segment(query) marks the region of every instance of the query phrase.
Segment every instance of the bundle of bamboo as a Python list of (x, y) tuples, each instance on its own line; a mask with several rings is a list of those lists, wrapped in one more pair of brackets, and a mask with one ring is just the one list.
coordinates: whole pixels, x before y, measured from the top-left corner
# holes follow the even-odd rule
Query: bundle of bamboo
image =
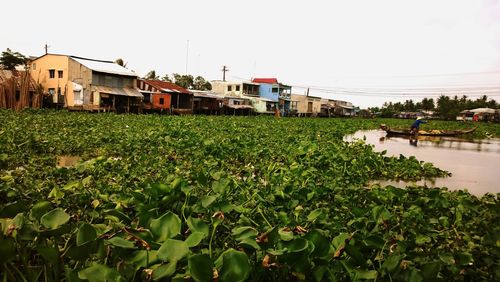
[(19, 111), (25, 108), (42, 108), (43, 91), (42, 86), (34, 82), (30, 75), (29, 71), (4, 70), (0, 70), (0, 108), (8, 109), (12, 109)]

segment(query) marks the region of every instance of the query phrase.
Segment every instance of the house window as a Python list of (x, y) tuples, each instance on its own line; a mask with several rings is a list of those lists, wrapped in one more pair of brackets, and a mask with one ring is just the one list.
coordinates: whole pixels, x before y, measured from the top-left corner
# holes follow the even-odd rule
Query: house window
[(236, 85), (235, 87), (235, 91), (240, 91), (240, 85)]
[(48, 91), (50, 95), (54, 95), (55, 93), (55, 88), (48, 88)]
[(58, 87), (57, 92), (58, 95), (61, 95), (61, 89), (62, 88)]
[(272, 88), (272, 93), (278, 93), (278, 88)]
[(160, 98), (159, 100), (159, 104), (162, 105), (164, 105), (164, 98)]
[(62, 70), (58, 70), (58, 78), (63, 78), (63, 71)]
[(228, 91), (232, 91), (232, 86), (231, 85), (227, 85), (229, 86), (227, 87)]
[(55, 78), (55, 70), (54, 69), (50, 69), (49, 72), (49, 78)]
[(36, 70), (36, 63), (33, 63), (32, 65), (32, 69), (35, 70)]

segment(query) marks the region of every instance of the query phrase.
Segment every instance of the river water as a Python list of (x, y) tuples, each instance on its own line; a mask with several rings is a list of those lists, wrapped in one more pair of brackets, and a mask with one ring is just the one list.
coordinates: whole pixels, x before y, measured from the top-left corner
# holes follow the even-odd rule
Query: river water
[(359, 131), (352, 135), (345, 136), (344, 140), (349, 141), (366, 137), (366, 143), (374, 145), (376, 151), (386, 150), (388, 156), (397, 156), (401, 154), (407, 157), (414, 156), (419, 160), (432, 163), (439, 168), (452, 173), (452, 177), (429, 179), (415, 182), (375, 181), (370, 184), (391, 185), (398, 187), (405, 187), (409, 185), (422, 185), (430, 187), (446, 187), (451, 190), (466, 189), (471, 193), (480, 196), (486, 193), (500, 193), (500, 138), (493, 139), (473, 140), (454, 137), (435, 137), (419, 136), (417, 140), (410, 140), (408, 136), (396, 137), (387, 137), (385, 131), (379, 130), (370, 130), (366, 131)]

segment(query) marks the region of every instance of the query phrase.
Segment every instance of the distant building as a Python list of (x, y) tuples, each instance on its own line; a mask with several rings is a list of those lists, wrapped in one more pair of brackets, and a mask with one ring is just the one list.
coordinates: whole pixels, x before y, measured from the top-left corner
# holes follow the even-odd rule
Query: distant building
[(340, 116), (352, 116), (355, 114), (354, 109), (354, 107), (352, 103), (347, 101), (337, 100), (333, 100), (334, 102), (334, 111), (335, 115)]
[(497, 122), (500, 121), (500, 109), (484, 108), (478, 108), (474, 109), (461, 111), (457, 117), (456, 116), (456, 120), (465, 121), (493, 121)]
[(192, 113), (193, 107), (193, 93), (186, 89), (173, 83), (159, 80), (149, 80), (139, 79), (137, 85), (144, 98), (144, 110), (163, 111), (167, 111), (174, 114), (188, 114)]
[(278, 107), (278, 102), (270, 100), (270, 99), (258, 97), (254, 97), (256, 98), (251, 98), (251, 102), (253, 106), (256, 113), (263, 114), (274, 114), (276, 110)]
[(259, 89), (259, 96), (274, 102), (278, 102), (280, 110), (284, 116), (294, 113), (297, 109), (297, 101), (292, 101), (291, 97), (292, 87), (278, 82), (277, 78), (254, 78), (251, 82), (260, 84)]
[(255, 83), (246, 82), (224, 81), (216, 80), (211, 82), (212, 86), (212, 92), (216, 93), (216, 94), (224, 96), (239, 97), (259, 97), (259, 84)]
[(50, 97), (50, 101), (54, 104), (73, 109), (96, 110), (126, 112), (135, 111), (139, 111), (141, 103), (143, 97), (136, 87), (137, 74), (111, 61), (96, 60), (74, 56), (54, 54), (46, 54), (31, 61), (30, 68), (31, 74), (34, 80), (42, 85), (44, 93)]
[(351, 102), (339, 100), (329, 99), (322, 99), (321, 104), (321, 109), (320, 116), (330, 117), (335, 116), (354, 116), (354, 107)]
[(297, 102), (297, 115), (300, 116), (308, 116), (306, 117), (314, 116), (312, 117), (317, 116), (320, 114), (321, 108), (321, 104), (322, 98), (318, 97), (304, 95), (298, 94), (292, 94), (291, 96), (292, 100), (298, 101)]
[(196, 114), (221, 114), (223, 110), (224, 104), (224, 98), (211, 91), (191, 90), (194, 96), (193, 111)]

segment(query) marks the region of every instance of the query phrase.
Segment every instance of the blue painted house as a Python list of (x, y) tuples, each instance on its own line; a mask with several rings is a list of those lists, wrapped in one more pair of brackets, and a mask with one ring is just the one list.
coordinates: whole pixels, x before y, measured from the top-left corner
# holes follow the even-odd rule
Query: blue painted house
[(278, 102), (280, 110), (284, 116), (288, 115), (292, 109), (291, 91), (291, 87), (278, 82), (277, 78), (255, 78), (251, 81), (254, 83), (259, 83), (259, 96), (262, 98), (268, 99), (275, 102)]

